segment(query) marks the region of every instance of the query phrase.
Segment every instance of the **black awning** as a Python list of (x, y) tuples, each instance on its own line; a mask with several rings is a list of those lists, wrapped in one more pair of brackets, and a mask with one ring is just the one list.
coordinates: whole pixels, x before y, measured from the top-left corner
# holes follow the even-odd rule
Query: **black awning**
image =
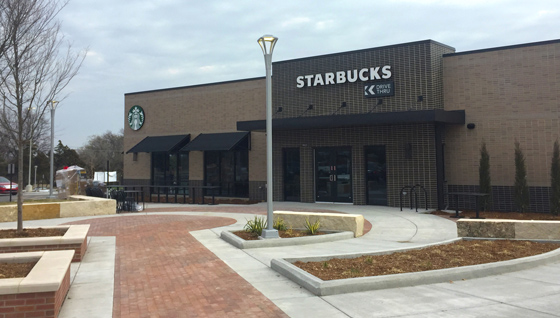
[(149, 152), (173, 152), (185, 146), (190, 140), (190, 134), (185, 135), (179, 135), (157, 136), (149, 136), (145, 138), (125, 153)]
[[(310, 129), (333, 128), (356, 126), (420, 123), (440, 123), (465, 125), (465, 110), (446, 111), (437, 109), (435, 110), (428, 110), (397, 112), (371, 113), (361, 114), (319, 116), (277, 119), (273, 119), (272, 125), (273, 129), (282, 130), (293, 130)], [(241, 131), (264, 131), (266, 127), (266, 120), (255, 120), (253, 121), (241, 121), (237, 122), (237, 129)]]
[(249, 149), (249, 142), (248, 140), (249, 132), (244, 131), (242, 132), (221, 133), (201, 134), (194, 138), (191, 142), (181, 149), (181, 151), (227, 151), (237, 149)]

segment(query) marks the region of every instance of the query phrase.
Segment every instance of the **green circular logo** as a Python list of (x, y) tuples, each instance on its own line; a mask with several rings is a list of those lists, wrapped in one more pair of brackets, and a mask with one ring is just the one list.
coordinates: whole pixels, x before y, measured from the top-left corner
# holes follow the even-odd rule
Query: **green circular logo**
[(138, 130), (143, 126), (145, 118), (145, 115), (143, 110), (141, 106), (135, 105), (129, 110), (128, 115), (128, 121), (129, 125), (132, 130)]

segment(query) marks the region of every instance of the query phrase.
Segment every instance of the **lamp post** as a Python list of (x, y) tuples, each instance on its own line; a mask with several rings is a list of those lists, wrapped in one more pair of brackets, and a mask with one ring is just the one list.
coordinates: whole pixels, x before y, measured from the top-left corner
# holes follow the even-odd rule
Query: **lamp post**
[(48, 198), (56, 198), (53, 194), (53, 190), (54, 168), (54, 122), (55, 112), (57, 101), (51, 100), (52, 101), (47, 102), (51, 104), (51, 143), (50, 164), (50, 177), (49, 194)]
[(38, 191), (37, 188), (37, 184), (36, 180), (37, 176), (37, 170), (38, 166), (36, 164), (34, 167), (35, 171), (34, 180), (34, 186), (36, 189), (36, 191)]
[(272, 67), (272, 56), (273, 50), (278, 38), (271, 35), (264, 35), (257, 40), (263, 52), (265, 61), (266, 73), (266, 126), (267, 146), (266, 150), (267, 154), (267, 229), (263, 229), (261, 237), (265, 239), (272, 238), (279, 238), (278, 231), (273, 228), (273, 186), (272, 163), (272, 91), (271, 77)]
[[(32, 150), (33, 130), (33, 121), (31, 117), (31, 126), (32, 126), (31, 130), (31, 134), (29, 142), (30, 142), (29, 161), (29, 169), (28, 180), (28, 184), (25, 189), (26, 192), (32, 192), (33, 188), (33, 185), (31, 185), (31, 172), (32, 154)], [(34, 108), (36, 107), (32, 107), (29, 110), (31, 113)], [(33, 113), (32, 112), (30, 116), (32, 117)]]

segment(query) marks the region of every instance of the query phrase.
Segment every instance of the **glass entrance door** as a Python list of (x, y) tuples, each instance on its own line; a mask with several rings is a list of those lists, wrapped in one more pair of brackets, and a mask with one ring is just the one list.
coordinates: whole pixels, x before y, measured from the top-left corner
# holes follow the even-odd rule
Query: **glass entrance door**
[(284, 176), (284, 201), (293, 201), (300, 202), (300, 153), (299, 148), (287, 148), (283, 150)]
[(316, 201), (331, 202), (352, 202), (352, 182), (351, 175), (352, 171), (351, 166), (351, 150), (348, 146), (343, 148), (317, 148), (315, 152), (316, 182)]
[(365, 148), (365, 157), (367, 175), (366, 176), (367, 198), (367, 203), (371, 205), (387, 205), (387, 190), (386, 167), (386, 151), (385, 146), (369, 146)]

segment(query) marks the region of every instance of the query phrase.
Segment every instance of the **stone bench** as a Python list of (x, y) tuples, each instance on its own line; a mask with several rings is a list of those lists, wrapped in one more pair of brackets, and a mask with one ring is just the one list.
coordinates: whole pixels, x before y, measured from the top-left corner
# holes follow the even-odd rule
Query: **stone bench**
[(354, 233), (354, 237), (358, 237), (363, 235), (364, 227), (364, 216), (357, 214), (327, 213), (306, 212), (274, 211), (274, 220), (277, 220), (278, 217), (282, 218), (287, 226), (296, 229), (305, 229), (306, 219), (313, 223), (319, 220), (320, 224), (320, 230), (337, 231), (350, 231)]
[(553, 240), (560, 240), (560, 221), (521, 220), (482, 219), (461, 219), (457, 221), (457, 232), (459, 237), (474, 237), (495, 238), (518, 239)]

